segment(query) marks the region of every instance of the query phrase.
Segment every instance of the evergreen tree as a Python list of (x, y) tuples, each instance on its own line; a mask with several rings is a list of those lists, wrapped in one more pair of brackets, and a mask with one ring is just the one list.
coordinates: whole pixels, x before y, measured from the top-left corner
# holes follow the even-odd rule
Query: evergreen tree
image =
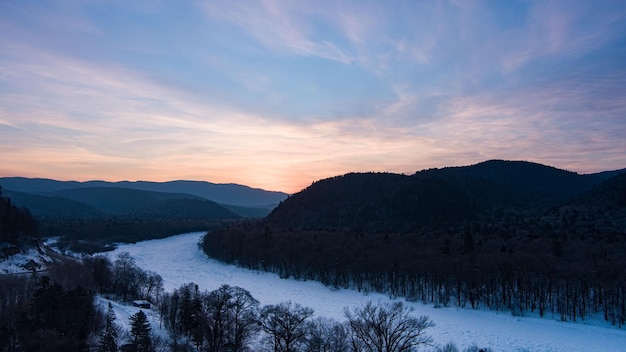
[(115, 323), (116, 318), (111, 304), (109, 301), (108, 308), (106, 319), (106, 324), (105, 329), (100, 336), (99, 340), (100, 346), (98, 350), (100, 352), (116, 352), (118, 349), (117, 343), (118, 333), (118, 327)]
[(147, 352), (152, 351), (151, 331), (151, 327), (144, 312), (141, 310), (130, 317), (129, 320), (131, 327), (131, 332), (132, 342), (137, 352)]

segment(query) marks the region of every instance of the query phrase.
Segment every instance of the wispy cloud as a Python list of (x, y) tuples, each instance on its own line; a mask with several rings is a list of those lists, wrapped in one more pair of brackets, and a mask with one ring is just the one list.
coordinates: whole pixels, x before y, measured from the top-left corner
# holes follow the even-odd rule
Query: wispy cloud
[[(128, 173), (147, 174), (163, 179), (180, 175), (180, 170), (190, 170), (188, 177), (212, 177), (214, 181), (251, 183), (253, 177), (258, 186), (270, 181), (285, 190), (302, 185), (302, 175), (290, 171), (296, 165), (310, 164), (312, 170), (316, 164), (318, 172), (312, 177), (327, 177), (344, 170), (331, 165), (341, 164), (357, 166), (352, 160), (381, 146), (394, 144), (386, 141), (390, 135), (372, 135), (370, 128), (355, 130), (353, 126), (365, 126), (364, 121), (323, 122), (311, 124), (277, 122), (273, 119), (236, 110), (223, 109), (200, 103), (183, 92), (157, 85), (148, 78), (118, 67), (91, 66), (81, 61), (30, 51), (25, 57), (35, 58), (12, 67), (10, 82), (19, 82), (19, 90), (29, 88), (29, 94), (14, 96), (12, 112), (2, 110), (0, 117), (21, 129), (29, 146), (22, 151), (13, 150), (5, 161), (40, 177), (51, 171), (49, 166), (42, 164), (40, 160), (55, 160), (75, 167), (73, 174), (80, 178), (125, 178)], [(268, 169), (268, 165), (272, 166), (267, 177), (258, 171)], [(229, 169), (228, 177), (215, 176)], [(4, 101), (8, 96), (0, 96)]]
[(506, 51), (502, 51), (497, 55), (502, 57), (502, 66), (505, 72), (510, 72), (536, 60), (551, 58), (558, 59), (575, 58), (598, 49), (607, 43), (623, 36), (625, 29), (626, 12), (620, 11), (615, 12), (604, 8), (603, 4), (594, 4), (584, 1), (562, 2), (540, 2), (533, 3), (524, 27), (510, 33), (503, 33), (500, 41), (506, 45), (505, 41), (509, 42)]
[(626, 166), (626, 101), (623, 94), (626, 83), (626, 56), (621, 48), (626, 38), (625, 7), (616, 3), (439, 1), (435, 2), (288, 2), (268, 0), (257, 2), (196, 2), (179, 5), (136, 3), (81, 2), (28, 4), (12, 2), (0, 3), (0, 33), (0, 65), (0, 174), (83, 179), (203, 179), (215, 182), (237, 182), (276, 190), (296, 191), (315, 180), (352, 171), (413, 172), (422, 168), (467, 164), (491, 158), (528, 159), (586, 173)]
[(218, 18), (232, 23), (242, 28), (250, 35), (258, 39), (263, 45), (272, 50), (282, 53), (319, 57), (344, 63), (350, 63), (353, 58), (349, 51), (328, 37), (316, 30), (317, 21), (322, 21), (324, 25), (328, 25), (328, 18), (319, 15), (301, 3), (266, 0), (258, 2), (254, 1), (232, 2), (206, 2), (202, 4), (207, 14), (212, 18)]
[[(548, 85), (544, 87), (535, 87), (531, 90), (520, 90), (507, 95), (489, 94), (454, 100), (443, 106), (442, 119), (429, 126), (429, 135), (452, 148), (445, 154), (452, 155), (459, 151), (476, 151), (470, 160), (479, 161), (486, 158), (521, 159), (536, 161), (581, 172), (594, 172), (613, 168), (624, 163), (623, 153), (626, 143), (614, 137), (618, 134), (626, 133), (626, 127), (619, 120), (621, 114), (626, 113), (626, 101), (586, 111), (580, 109), (584, 106), (593, 105), (593, 101), (588, 101), (588, 91), (567, 92), (570, 94), (561, 94)], [(584, 158), (584, 163), (578, 162)]]

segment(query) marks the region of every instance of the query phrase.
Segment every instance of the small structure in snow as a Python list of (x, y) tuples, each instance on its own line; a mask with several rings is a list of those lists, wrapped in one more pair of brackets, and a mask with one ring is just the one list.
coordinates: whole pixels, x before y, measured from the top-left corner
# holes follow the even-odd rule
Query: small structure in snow
[(134, 300), (132, 304), (136, 307), (142, 308), (149, 309), (151, 308), (151, 303), (145, 300)]

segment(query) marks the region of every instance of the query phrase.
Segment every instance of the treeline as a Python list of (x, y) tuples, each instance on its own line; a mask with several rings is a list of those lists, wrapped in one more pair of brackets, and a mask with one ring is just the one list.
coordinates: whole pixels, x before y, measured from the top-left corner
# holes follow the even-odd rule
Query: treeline
[(597, 242), (590, 238), (551, 233), (543, 234), (524, 230), (518, 225), (512, 226), (516, 219), (503, 219), (502, 223), (491, 225), (470, 224), (462, 228), (421, 234), (367, 233), (295, 229), (272, 226), (262, 222), (247, 222), (211, 232), (204, 237), (203, 248), (210, 257), (247, 268), (278, 273), (283, 278), (291, 277), (303, 280), (315, 280), (332, 287), (351, 288), (366, 292), (372, 291), (405, 297), (409, 300), (473, 308), (486, 307), (496, 310), (509, 310), (516, 314), (532, 312), (559, 316), (563, 320), (577, 320), (601, 313), (603, 318), (615, 325), (622, 326), (626, 319), (626, 274), (623, 269), (626, 264), (622, 254), (626, 252), (626, 241), (610, 242)]
[[(400, 302), (390, 303), (375, 303), (369, 302), (357, 307), (344, 309), (345, 321), (339, 321), (321, 317), (313, 318), (314, 310), (290, 301), (261, 307), (258, 301), (245, 289), (226, 285), (209, 292), (200, 292), (197, 285), (189, 283), (164, 296), (159, 308), (162, 321), (170, 333), (170, 351), (202, 351), (225, 352), (255, 351), (260, 350), (282, 352), (411, 352), (430, 347), (437, 352), (459, 352), (458, 348), (451, 342), (438, 348), (426, 331), (435, 325), (427, 316), (412, 316), (413, 309)], [(488, 352), (492, 350), (474, 345), (466, 348), (465, 352)]]
[(137, 217), (124, 217), (118, 216), (87, 219), (75, 218), (39, 218), (41, 237), (59, 237), (58, 246), (61, 251), (66, 250), (91, 254), (114, 249), (112, 244), (117, 242), (126, 243), (133, 243), (150, 239), (164, 238), (177, 233), (184, 233), (198, 231), (206, 231), (231, 221), (227, 219), (203, 219), (173, 218), (149, 219)]

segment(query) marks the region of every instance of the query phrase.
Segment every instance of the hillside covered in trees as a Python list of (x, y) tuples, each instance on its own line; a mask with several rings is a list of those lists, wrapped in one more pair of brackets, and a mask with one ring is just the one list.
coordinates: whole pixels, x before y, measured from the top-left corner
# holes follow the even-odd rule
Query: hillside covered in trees
[(39, 232), (42, 237), (60, 237), (59, 245), (77, 251), (91, 252), (104, 250), (111, 247), (106, 244), (114, 242), (134, 242), (147, 239), (166, 237), (179, 233), (211, 229), (222, 222), (240, 218), (238, 214), (215, 202), (191, 194), (158, 192), (112, 187), (83, 187), (57, 190), (42, 194), (21, 192), (5, 189), (4, 193), (12, 203), (28, 209), (39, 224)]
[(168, 182), (128, 181), (113, 182), (99, 181), (82, 182), (20, 177), (0, 177), (0, 184), (4, 190), (5, 196), (11, 199), (12, 203), (22, 208), (28, 208), (40, 225), (39, 231), (42, 237), (61, 237), (60, 246), (75, 251), (92, 253), (109, 249), (112, 242), (132, 242), (169, 236), (179, 233), (208, 230), (224, 222), (240, 218), (261, 218), (267, 215), (279, 202), (287, 197), (285, 193), (268, 191), (235, 184), (216, 184), (198, 181), (172, 181)]
[(533, 163), (494, 160), (471, 166), (424, 170), (410, 176), (380, 173), (354, 173), (319, 181), (285, 200), (265, 219), (257, 221), (242, 221), (211, 232), (204, 238), (204, 250), (211, 257), (250, 268), (276, 272), (284, 277), (317, 280), (334, 287), (349, 287), (364, 291), (376, 291), (437, 304), (513, 311), (516, 315), (534, 311), (542, 315), (553, 314), (564, 320), (577, 320), (599, 314), (608, 321), (621, 327), (626, 321), (626, 259), (626, 174), (617, 171), (583, 175)]

